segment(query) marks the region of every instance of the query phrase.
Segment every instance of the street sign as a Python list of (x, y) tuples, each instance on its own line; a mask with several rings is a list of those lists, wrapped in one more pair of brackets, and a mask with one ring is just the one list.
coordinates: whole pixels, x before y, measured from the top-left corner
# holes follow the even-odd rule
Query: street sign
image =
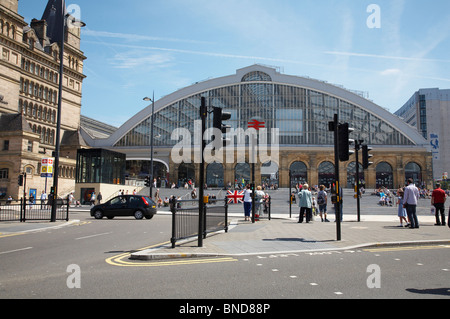
[(258, 131), (261, 129), (265, 128), (265, 122), (261, 122), (255, 119), (248, 122), (248, 128), (253, 128)]
[(54, 161), (53, 158), (45, 158), (41, 160), (41, 172), (40, 170), (41, 177), (45, 178), (49, 178), (53, 177), (53, 165)]

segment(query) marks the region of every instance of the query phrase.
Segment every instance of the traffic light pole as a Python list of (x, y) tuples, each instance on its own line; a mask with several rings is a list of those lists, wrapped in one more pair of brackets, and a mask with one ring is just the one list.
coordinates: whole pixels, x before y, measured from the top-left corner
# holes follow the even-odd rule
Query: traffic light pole
[(199, 191), (199, 213), (198, 236), (198, 247), (203, 247), (204, 218), (204, 187), (205, 182), (204, 181), (204, 171), (205, 165), (204, 152), (206, 145), (204, 138), (204, 134), (206, 130), (206, 124), (207, 116), (208, 112), (206, 104), (206, 98), (202, 96), (201, 101), (200, 113), (201, 121), (201, 154), (200, 172)]
[(340, 161), (339, 156), (339, 119), (338, 114), (334, 114), (334, 122), (330, 122), (330, 131), (334, 131), (334, 135), (335, 157), (335, 176), (336, 184), (335, 182), (336, 192), (336, 202), (335, 206), (336, 224), (337, 241), (341, 241), (341, 213), (340, 215), (341, 201), (340, 186), (339, 179), (340, 181), (339, 172), (339, 165)]
[(360, 222), (361, 220), (361, 215), (360, 210), (361, 212), (360, 205), (360, 178), (359, 173), (360, 175), (359, 168), (359, 151), (363, 142), (361, 139), (360, 141), (356, 140), (355, 142), (355, 146), (356, 166), (356, 170), (355, 187), (357, 203), (357, 221)]

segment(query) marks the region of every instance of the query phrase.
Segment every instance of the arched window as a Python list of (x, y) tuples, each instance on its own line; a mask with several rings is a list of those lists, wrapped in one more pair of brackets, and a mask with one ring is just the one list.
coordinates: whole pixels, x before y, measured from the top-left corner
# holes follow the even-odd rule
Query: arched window
[(329, 162), (322, 162), (319, 167), (319, 177), (318, 182), (319, 180), (319, 185), (323, 185), (327, 187), (327, 188), (331, 186), (335, 181), (335, 168), (333, 163)]
[(195, 183), (195, 168), (194, 164), (191, 164), (181, 163), (178, 169), (178, 182), (180, 187), (184, 186), (184, 184), (190, 180), (194, 183)]
[(266, 81), (270, 82), (272, 81), (271, 77), (267, 74), (263, 72), (259, 71), (255, 71), (247, 74), (242, 78), (242, 82), (262, 81)]
[(377, 165), (376, 170), (376, 186), (377, 188), (381, 187), (385, 187), (389, 189), (393, 189), (394, 188), (393, 181), (393, 171), (392, 167), (389, 163), (383, 162), (382, 162)]
[[(347, 170), (347, 187), (350, 188), (354, 188), (354, 187), (356, 183), (356, 162), (352, 162), (348, 165)], [(359, 180), (361, 185), (365, 185), (364, 178), (364, 172), (363, 167), (359, 162)]]
[(208, 187), (218, 187), (222, 188), (225, 186), (224, 179), (224, 169), (222, 164), (218, 163), (212, 163), (207, 166), (206, 175), (206, 183)]
[(261, 168), (261, 178), (262, 184), (266, 184), (264, 185), (271, 188), (275, 188), (277, 189), (279, 185), (279, 169), (278, 164), (272, 161), (266, 163), (264, 163)]
[(290, 168), (291, 176), (291, 186), (293, 187), (298, 184), (302, 184), (306, 183), (308, 179), (307, 168), (306, 164), (302, 162), (293, 162)]
[(412, 163), (408, 163), (405, 167), (405, 183), (411, 177), (416, 185), (422, 185), (422, 180), (423, 182), (422, 175), (422, 170), (420, 166), (416, 163), (414, 162), (410, 162)]
[(251, 175), (250, 166), (248, 163), (240, 163), (236, 165), (235, 170), (235, 184), (244, 186), (249, 183), (251, 179)]

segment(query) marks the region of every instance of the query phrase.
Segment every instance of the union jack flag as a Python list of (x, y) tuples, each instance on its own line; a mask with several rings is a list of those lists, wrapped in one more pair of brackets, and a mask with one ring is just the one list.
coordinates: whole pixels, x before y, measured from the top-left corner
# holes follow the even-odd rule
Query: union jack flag
[(238, 191), (236, 190), (233, 192), (229, 190), (227, 191), (228, 193), (227, 197), (228, 199), (228, 204), (238, 204), (243, 203), (244, 191)]

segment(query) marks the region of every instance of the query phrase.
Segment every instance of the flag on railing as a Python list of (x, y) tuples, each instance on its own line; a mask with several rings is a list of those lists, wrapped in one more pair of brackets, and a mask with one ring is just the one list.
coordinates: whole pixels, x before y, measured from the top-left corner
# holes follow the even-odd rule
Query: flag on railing
[(228, 200), (228, 204), (239, 204), (243, 203), (244, 191), (239, 191), (235, 190), (234, 192), (229, 190), (228, 189), (228, 194), (227, 196)]

